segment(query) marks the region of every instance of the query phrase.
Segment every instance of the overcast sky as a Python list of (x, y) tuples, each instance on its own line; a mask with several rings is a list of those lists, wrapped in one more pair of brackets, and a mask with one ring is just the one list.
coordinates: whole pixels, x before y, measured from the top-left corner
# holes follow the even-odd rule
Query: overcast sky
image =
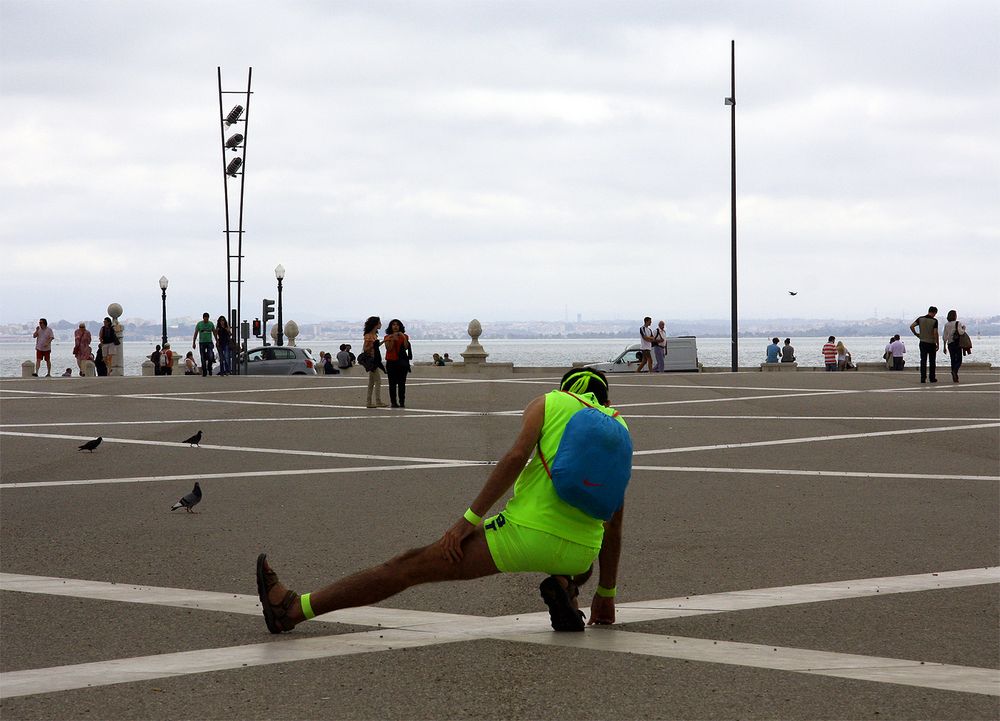
[(222, 65), (224, 90), (245, 90), (248, 66), (254, 70), (246, 165), (243, 317), (259, 316), (261, 297), (275, 297), (274, 266), (285, 265), (285, 319), (359, 319), (371, 314), (433, 320), (683, 317), (726, 318), (730, 308), (730, 81), (730, 40), (736, 40), (740, 316), (747, 318), (917, 316), (931, 303), (969, 315), (1000, 313), (1000, 6), (995, 0), (924, 2), (669, 2), (474, 2), (308, 2), (124, 2), (0, 0), (0, 321), (99, 318), (113, 300), (131, 317), (160, 317), (159, 276), (169, 277), (168, 315), (222, 314), (226, 304), (223, 185), (216, 67)]

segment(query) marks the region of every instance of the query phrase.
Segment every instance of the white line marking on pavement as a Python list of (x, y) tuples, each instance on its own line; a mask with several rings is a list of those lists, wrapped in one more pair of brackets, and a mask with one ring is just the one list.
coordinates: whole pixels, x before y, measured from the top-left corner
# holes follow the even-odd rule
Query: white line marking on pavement
[(1000, 694), (1000, 671), (988, 669), (897, 659), (733, 642), (628, 632), (608, 633), (605, 628), (592, 633), (576, 634), (526, 634), (507, 636), (505, 640), (599, 651), (610, 651), (700, 662), (725, 664), (903, 685), (996, 696)]
[(393, 472), (401, 470), (435, 470), (447, 468), (466, 468), (496, 465), (492, 460), (471, 462), (411, 464), (384, 466), (362, 466), (308, 469), (290, 469), (267, 471), (243, 471), (227, 473), (211, 473), (115, 478), (104, 478), (51, 481), (10, 482), (0, 484), (0, 489), (9, 489), (62, 486), (157, 482), (162, 481), (265, 477), (337, 474), (354, 474), (361, 475), (385, 471)]
[[(475, 460), (453, 459), (435, 459), (419, 457), (377, 455), (373, 454), (356, 454), (321, 451), (213, 445), (203, 443), (199, 448), (203, 450), (214, 450), (301, 456), (345, 458), (367, 460), (405, 461), (436, 464), (455, 464), (466, 465), (480, 463)], [(187, 444), (174, 442), (104, 437), (104, 443), (113, 443), (187, 448)], [(70, 440), (91, 440), (90, 436), (85, 436), (7, 431), (0, 431), (0, 436), (12, 436)]]
[[(185, 652), (0, 674), (0, 697), (11, 697), (212, 671), (483, 638), (490, 638), (783, 670), (1000, 696), (1000, 671), (855, 655), (629, 632), (616, 629), (593, 629), (584, 634), (555, 634), (546, 629), (547, 613), (492, 618), (375, 607), (360, 607), (324, 615), (316, 620), (382, 627), (377, 631)], [(1000, 567), (762, 589), (621, 604), (618, 611), (624, 623), (712, 613), (994, 583), (1000, 582)], [(260, 613), (255, 596), (0, 573), (0, 590), (169, 606), (255, 615)]]
[(632, 465), (632, 471), (639, 471), (711, 473), (722, 473), (774, 475), (873, 478), (892, 478), (922, 480), (941, 480), (986, 481), (1000, 482), (1000, 476), (931, 474), (894, 473), (835, 471), (778, 469), (738, 468), (667, 466), (638, 466)]
[(635, 451), (632, 455), (639, 456), (740, 448), (798, 444), (805, 443), (833, 441), (902, 435), (969, 430), (1000, 427), (1000, 422), (956, 426), (897, 430), (809, 437), (727, 444)]
[[(678, 414), (674, 415), (660, 414), (635, 414), (629, 413), (628, 419), (640, 418), (649, 419), (682, 420), (750, 420), (799, 421), (803, 420), (818, 421), (876, 421), (899, 422), (990, 422), (1000, 420), (996, 417), (927, 417), (905, 416), (806, 416), (784, 415), (691, 415)], [(15, 427), (7, 425), (0, 425), (0, 428)], [(51, 425), (64, 425), (62, 424), (47, 424)], [(30, 424), (21, 424), (25, 426)]]
[[(455, 412), (443, 412), (437, 415), (432, 411), (425, 415), (412, 415), (413, 411), (406, 409), (401, 413), (397, 413), (394, 408), (392, 412), (381, 412), (372, 414), (331, 416), (260, 417), (208, 418), (200, 418), (169, 420), (162, 419), (127, 421), (103, 421), (28, 423), (0, 424), (0, 429), (23, 428), (66, 427), (122, 426), (191, 424), (264, 422), (268, 423), (285, 422), (304, 422), (344, 420), (353, 421), (414, 419), (419, 418), (456, 418)], [(991, 420), (989, 419), (943, 419), (947, 420)]]

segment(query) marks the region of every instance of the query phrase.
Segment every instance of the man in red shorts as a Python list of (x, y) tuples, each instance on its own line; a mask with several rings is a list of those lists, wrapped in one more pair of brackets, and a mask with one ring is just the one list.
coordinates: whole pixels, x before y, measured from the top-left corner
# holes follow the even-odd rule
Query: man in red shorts
[(31, 376), (38, 377), (43, 359), (47, 365), (47, 370), (46, 377), (51, 377), (51, 363), (50, 359), (51, 349), (51, 344), (54, 338), (54, 334), (51, 328), (49, 327), (45, 318), (41, 318), (38, 325), (34, 331), (33, 336), (36, 340), (36, 358), (35, 371)]

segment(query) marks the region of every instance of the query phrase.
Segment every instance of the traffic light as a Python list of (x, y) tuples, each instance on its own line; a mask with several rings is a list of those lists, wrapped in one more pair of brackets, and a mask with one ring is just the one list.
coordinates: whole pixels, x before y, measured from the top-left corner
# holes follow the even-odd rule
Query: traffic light
[(262, 322), (266, 325), (267, 322), (275, 318), (274, 311), (275, 305), (275, 301), (271, 299), (263, 299), (262, 318)]
[(252, 332), (254, 337), (260, 337), (262, 332), (260, 319), (254, 319), (252, 322)]

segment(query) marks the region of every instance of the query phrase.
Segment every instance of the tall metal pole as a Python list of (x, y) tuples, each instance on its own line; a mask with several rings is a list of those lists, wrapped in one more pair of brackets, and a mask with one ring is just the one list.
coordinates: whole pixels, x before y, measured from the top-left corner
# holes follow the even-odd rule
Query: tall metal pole
[(738, 372), (738, 306), (737, 283), (737, 221), (736, 198), (736, 104), (735, 81), (735, 41), (731, 40), (731, 183), (731, 332), (732, 354), (732, 372)]
[(276, 346), (283, 346), (283, 329), (282, 306), (282, 289), (283, 279), (278, 277), (277, 282), (277, 289), (278, 293), (277, 300), (277, 323)]

